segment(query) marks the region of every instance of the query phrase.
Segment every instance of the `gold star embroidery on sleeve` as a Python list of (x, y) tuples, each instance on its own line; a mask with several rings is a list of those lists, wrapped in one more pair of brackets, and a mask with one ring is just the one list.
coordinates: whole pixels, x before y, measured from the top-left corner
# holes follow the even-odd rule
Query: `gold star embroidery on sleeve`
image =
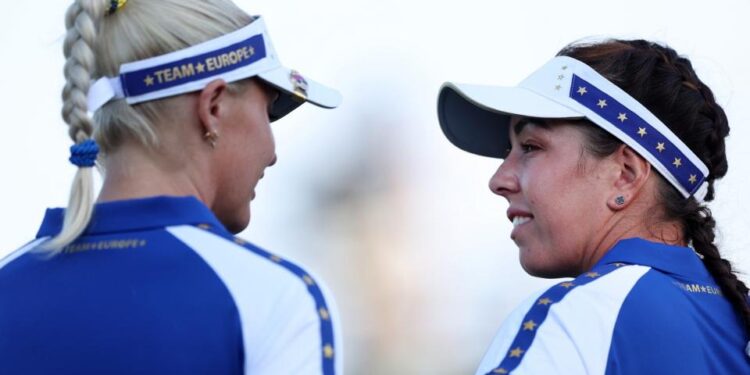
[(520, 358), (521, 356), (525, 351), (523, 350), (519, 347), (516, 348), (510, 351), (509, 357), (513, 357)]
[(551, 304), (552, 302), (553, 301), (548, 298), (543, 298), (538, 301), (539, 306), (540, 305), (544, 305), (545, 306)]
[(695, 184), (697, 181), (697, 175), (695, 175), (691, 174), (689, 178), (689, 182), (692, 184)]
[(646, 128), (640, 127), (639, 128), (637, 133), (642, 137), (644, 137), (647, 133)]
[(308, 275), (304, 275), (303, 278), (304, 281), (307, 285), (312, 286), (314, 284), (314, 280)]
[(621, 267), (626, 265), (623, 263), (615, 263), (613, 264), (617, 267)]
[(530, 320), (528, 321), (523, 323), (523, 330), (528, 330), (532, 331), (539, 325), (532, 320)]
[(600, 99), (597, 104), (601, 109), (605, 108), (607, 105), (607, 103), (605, 99)]
[(493, 374), (508, 374), (508, 371), (502, 368), (498, 368), (494, 370), (493, 369)]
[(325, 358), (329, 359), (333, 358), (334, 354), (334, 350), (330, 344), (328, 344), (324, 346), (323, 351)]
[(273, 255), (271, 256), (270, 257), (270, 258), (273, 262), (280, 263), (282, 262), (282, 260), (279, 256)]
[(661, 142), (658, 142), (656, 148), (659, 152), (663, 152), (665, 149), (665, 143)]
[(330, 315), (327, 309), (323, 308), (320, 308), (319, 311), (320, 316), (322, 320), (328, 320), (330, 316)]
[(674, 162), (672, 164), (677, 168), (678, 168), (682, 165), (681, 158), (675, 158)]
[(596, 272), (590, 272), (585, 275), (590, 278), (595, 278), (599, 276), (600, 276), (600, 274)]
[(145, 82), (146, 86), (152, 86), (154, 83), (154, 78), (151, 76), (149, 75), (148, 74), (144, 80), (144, 84)]
[(621, 121), (621, 123), (627, 120), (628, 119), (626, 113), (619, 113), (618, 118), (619, 121)]
[(564, 282), (560, 284), (558, 284), (562, 287), (566, 288), (570, 288), (574, 286), (575, 286), (575, 284), (571, 282)]
[(587, 88), (585, 87), (578, 87), (580, 88), (576, 91), (582, 96), (587, 93)]
[(234, 242), (240, 245), (245, 245), (246, 243), (247, 242), (240, 238), (236, 238), (235, 237)]

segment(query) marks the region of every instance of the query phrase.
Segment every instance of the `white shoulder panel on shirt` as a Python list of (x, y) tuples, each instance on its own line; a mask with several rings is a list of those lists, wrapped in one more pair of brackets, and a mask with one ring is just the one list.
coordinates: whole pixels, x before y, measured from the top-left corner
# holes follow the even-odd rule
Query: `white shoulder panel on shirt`
[[(592, 374), (603, 374), (606, 368), (614, 328), (621, 306), (633, 287), (651, 268), (637, 265), (627, 265), (620, 268), (584, 285), (576, 287), (564, 296), (561, 301), (552, 304), (546, 317), (540, 324), (531, 345), (524, 351), (522, 361), (511, 373), (517, 375), (532, 374), (559, 375)], [(521, 329), (525, 315), (544, 293), (540, 293), (519, 306), (504, 323), (482, 361), (477, 373), (484, 375), (495, 369), (510, 352), (510, 347), (516, 335)]]
[(49, 238), (44, 236), (44, 238), (40, 238), (33, 241), (27, 244), (21, 248), (9, 254), (4, 258), (0, 259), (0, 269), (19, 257), (33, 249), (43, 242)]
[[(216, 273), (228, 288), (239, 310), (245, 353), (245, 374), (279, 374), (284, 373), (307, 374), (320, 374), (322, 361), (320, 321), (314, 299), (308, 292), (305, 283), (287, 269), (231, 241), (207, 231), (191, 226), (167, 227), (169, 232), (197, 253)], [(338, 342), (335, 360), (336, 373), (341, 373), (341, 343), (339, 332), (335, 332)], [(325, 295), (330, 309), (335, 309), (330, 298)], [(331, 310), (331, 319), (338, 313)], [(338, 328), (334, 319), (334, 331)]]

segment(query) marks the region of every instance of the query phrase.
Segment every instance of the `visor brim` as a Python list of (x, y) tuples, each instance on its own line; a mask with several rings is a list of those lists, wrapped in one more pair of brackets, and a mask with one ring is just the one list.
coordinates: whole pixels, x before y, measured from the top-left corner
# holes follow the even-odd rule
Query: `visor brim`
[(293, 83), (292, 76), (294, 72), (290, 69), (283, 66), (258, 74), (258, 78), (278, 89), (280, 96), (272, 106), (269, 114), (272, 121), (282, 118), (304, 103), (308, 102), (320, 107), (328, 109), (336, 108), (342, 102), (342, 96), (337, 90), (333, 89), (306, 77), (304, 79), (307, 85), (306, 89), (302, 90)]
[(504, 158), (510, 149), (509, 128), (511, 116), (543, 118), (583, 118), (582, 114), (522, 87), (502, 87), (479, 85), (459, 84), (448, 82), (441, 87), (438, 99), (438, 115), (441, 128), (448, 139), (456, 146), (465, 151), (479, 155), (497, 158)]

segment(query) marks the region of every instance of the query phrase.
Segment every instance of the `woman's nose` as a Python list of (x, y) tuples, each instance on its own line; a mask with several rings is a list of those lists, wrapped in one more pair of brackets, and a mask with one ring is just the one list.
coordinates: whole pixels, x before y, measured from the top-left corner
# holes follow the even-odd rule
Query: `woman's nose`
[(489, 182), (489, 187), (492, 192), (503, 197), (508, 198), (509, 195), (518, 191), (519, 189), (518, 179), (513, 168), (513, 162), (509, 159), (505, 159), (500, 165), (495, 173), (491, 178)]

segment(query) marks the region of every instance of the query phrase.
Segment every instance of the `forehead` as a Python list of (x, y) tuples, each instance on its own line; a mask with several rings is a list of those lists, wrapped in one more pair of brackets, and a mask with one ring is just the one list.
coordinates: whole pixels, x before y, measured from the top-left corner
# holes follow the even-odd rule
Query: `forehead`
[(509, 130), (511, 137), (519, 135), (526, 129), (534, 129), (539, 128), (545, 130), (551, 130), (551, 126), (556, 124), (559, 120), (517, 116), (512, 116), (510, 121), (510, 125)]

